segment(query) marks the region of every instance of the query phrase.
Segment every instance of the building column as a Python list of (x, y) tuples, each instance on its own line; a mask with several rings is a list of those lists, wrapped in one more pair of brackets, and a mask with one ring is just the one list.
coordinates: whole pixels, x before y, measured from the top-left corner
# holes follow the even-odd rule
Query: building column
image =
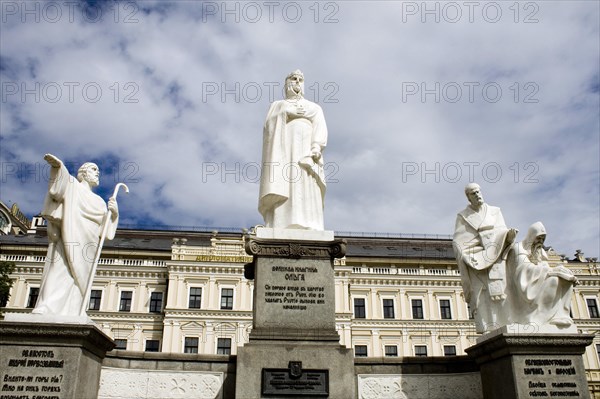
[(135, 309), (131, 309), (135, 312), (141, 313), (145, 313), (149, 308), (147, 310), (147, 301), (149, 301), (149, 291), (145, 282), (140, 282), (140, 284), (135, 288), (133, 293), (134, 297)]
[(350, 300), (350, 286), (349, 282), (346, 280), (342, 282), (342, 286), (343, 306), (343, 311), (346, 313), (350, 313), (353, 311), (351, 307)]
[(178, 284), (178, 276), (174, 275), (172, 276), (168, 276), (169, 280), (168, 281), (168, 295), (166, 299), (166, 307), (171, 309), (178, 308), (178, 299), (179, 295)]
[(242, 287), (243, 285), (244, 299), (245, 297), (244, 302), (242, 308), (241, 306), (241, 310), (247, 311), (251, 311), (253, 306), (253, 293), (254, 285), (248, 280), (245, 284), (241, 284)]
[(382, 353), (381, 342), (379, 331), (374, 329), (372, 332), (372, 341), (371, 339), (372, 345), (373, 357), (383, 357)]
[(220, 294), (217, 290), (218, 288), (216, 284), (215, 285), (215, 280), (213, 276), (209, 276), (209, 281), (207, 287), (207, 291), (208, 305), (207, 303), (208, 309), (218, 309), (217, 305), (218, 303)]
[(112, 280), (107, 284), (106, 295), (106, 299), (104, 302), (104, 309), (102, 310), (109, 311), (118, 311), (118, 302), (120, 299), (118, 296), (119, 292), (117, 286), (116, 281)]
[(427, 299), (428, 305), (427, 304), (428, 314), (425, 316), (430, 320), (438, 320), (439, 318), (437, 317), (438, 313), (436, 308), (437, 304), (437, 299), (430, 290), (428, 290), (427, 295), (428, 301)]
[(215, 338), (214, 327), (212, 322), (206, 322), (206, 330), (204, 342), (204, 349), (202, 353), (207, 354), (216, 354)]
[(370, 290), (369, 301), (370, 302), (369, 307), (370, 313), (366, 316), (372, 319), (382, 318), (379, 311), (379, 307), (377, 291), (375, 289), (371, 288)]
[(18, 277), (15, 283), (11, 289), (11, 294), (9, 298), (8, 306), (15, 307), (21, 307), (19, 306), (27, 307), (28, 291), (26, 280), (22, 277)]

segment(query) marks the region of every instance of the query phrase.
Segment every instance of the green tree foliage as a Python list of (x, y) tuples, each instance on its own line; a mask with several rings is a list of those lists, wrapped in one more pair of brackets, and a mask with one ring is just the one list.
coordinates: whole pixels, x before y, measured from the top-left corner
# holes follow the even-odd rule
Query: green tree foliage
[(10, 289), (13, 283), (13, 282), (9, 276), (15, 269), (15, 262), (0, 261), (0, 307), (5, 307), (9, 298)]

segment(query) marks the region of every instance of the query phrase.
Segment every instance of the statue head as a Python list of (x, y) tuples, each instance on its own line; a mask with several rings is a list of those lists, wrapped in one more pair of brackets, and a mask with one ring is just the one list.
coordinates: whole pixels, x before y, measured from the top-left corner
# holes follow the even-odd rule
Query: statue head
[(86, 162), (78, 169), (77, 178), (78, 181), (81, 182), (85, 181), (89, 184), (91, 188), (95, 187), (99, 185), (99, 178), (100, 174), (98, 166), (94, 163), (90, 162)]
[(480, 186), (476, 183), (470, 183), (465, 186), (465, 194), (468, 198), (469, 202), (473, 207), (477, 207), (481, 206), (484, 202), (481, 192)]
[(285, 93), (286, 99), (299, 98), (303, 98), (304, 92), (304, 77), (303, 73), (299, 70), (295, 70), (289, 74), (286, 78), (285, 83)]
[(537, 264), (539, 260), (541, 260), (544, 258), (545, 254), (543, 247), (546, 237), (546, 231), (544, 225), (540, 222), (536, 222), (529, 227), (527, 234), (523, 242), (523, 247), (526, 251), (530, 253), (529, 257), (532, 262)]

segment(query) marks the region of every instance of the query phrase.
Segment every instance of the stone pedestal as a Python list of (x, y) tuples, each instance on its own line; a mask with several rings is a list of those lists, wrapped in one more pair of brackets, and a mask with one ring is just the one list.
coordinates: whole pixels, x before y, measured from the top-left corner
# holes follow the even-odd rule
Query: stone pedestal
[(480, 366), (481, 377), (484, 399), (512, 399), (566, 397), (589, 398), (589, 393), (582, 356), (587, 346), (592, 343), (593, 336), (577, 334), (544, 334), (530, 335), (512, 334), (500, 331), (495, 334), (490, 334), (466, 351)]
[(6, 322), (0, 322), (0, 396), (31, 398), (35, 397), (69, 399), (97, 398), (102, 361), (107, 351), (114, 347), (113, 341), (93, 325), (73, 324)]
[(255, 280), (253, 311), (253, 327), (248, 344), (238, 350), (236, 378), (236, 398), (257, 398), (324, 397), (345, 399), (355, 397), (355, 386), (353, 352), (339, 344), (339, 335), (335, 328), (335, 290), (333, 266), (333, 258), (345, 256), (345, 241), (287, 240), (250, 238), (247, 242), (245, 251), (254, 257), (253, 263), (246, 266), (246, 276)]

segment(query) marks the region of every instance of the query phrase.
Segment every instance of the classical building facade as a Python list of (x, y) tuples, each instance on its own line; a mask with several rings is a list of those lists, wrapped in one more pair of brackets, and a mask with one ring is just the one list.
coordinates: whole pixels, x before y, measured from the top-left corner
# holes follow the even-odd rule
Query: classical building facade
[[(244, 252), (245, 232), (173, 231), (169, 230), (153, 231), (120, 229), (114, 241), (106, 241), (93, 285), (88, 313), (106, 334), (115, 339), (118, 350), (234, 355), (247, 340), (252, 324), (253, 281), (244, 278), (244, 265), (253, 259)], [(465, 354), (464, 350), (475, 343), (478, 334), (463, 295), (450, 237), (370, 236), (347, 233), (336, 235), (348, 241), (346, 257), (335, 261), (336, 322), (341, 344), (354, 349), (356, 357), (452, 356)], [(41, 219), (35, 217), (28, 233), (0, 235), (0, 261), (14, 261), (16, 265), (9, 302), (2, 312), (27, 313), (34, 306), (45, 260), (47, 245), (46, 230)], [(579, 331), (596, 336), (593, 344), (587, 348), (584, 358), (590, 389), (600, 395), (600, 267), (596, 259), (586, 259), (580, 251), (573, 259), (566, 259), (550, 249), (552, 261), (570, 268), (581, 282), (574, 290), (572, 312)]]

